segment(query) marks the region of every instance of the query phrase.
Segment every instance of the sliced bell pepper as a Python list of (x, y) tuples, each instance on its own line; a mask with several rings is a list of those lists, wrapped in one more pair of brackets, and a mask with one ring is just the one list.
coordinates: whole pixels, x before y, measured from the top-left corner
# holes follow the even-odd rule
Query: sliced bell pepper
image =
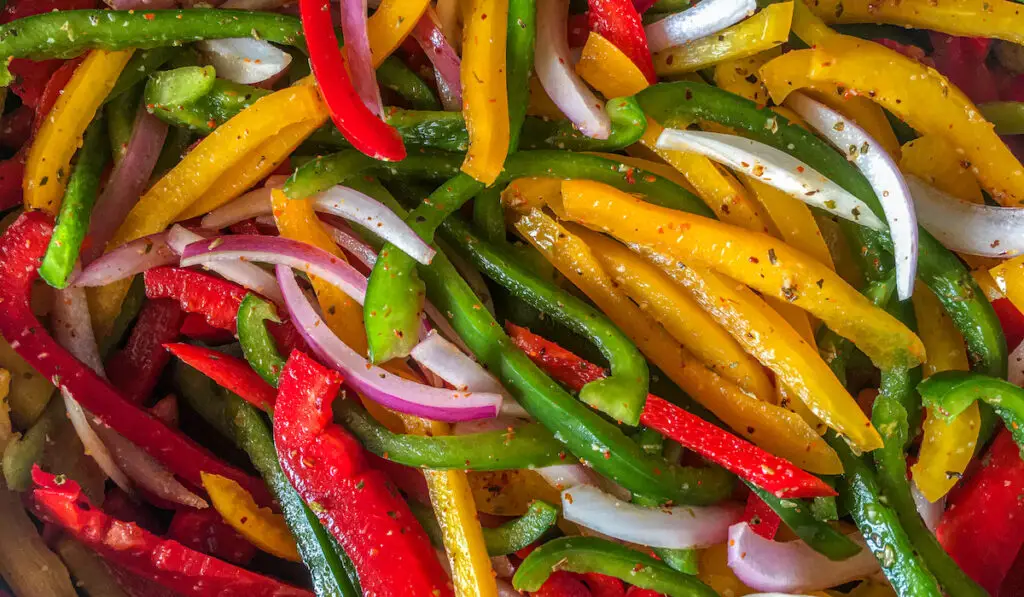
[(794, 2), (784, 2), (769, 5), (753, 16), (738, 23), (716, 34), (654, 53), (654, 68), (658, 75), (664, 77), (694, 72), (726, 60), (745, 58), (780, 45), (787, 41), (793, 17)]
[(761, 105), (767, 104), (770, 98), (767, 89), (761, 81), (758, 73), (761, 66), (781, 54), (781, 47), (775, 47), (744, 58), (735, 59), (718, 63), (714, 68), (714, 82), (717, 87), (744, 97)]
[(188, 313), (196, 313), (204, 315), (208, 323), (212, 326), (234, 332), (236, 328), (236, 316), (239, 306), (249, 291), (238, 285), (202, 272), (172, 267), (158, 267), (146, 271), (144, 275), (147, 299), (173, 299), (178, 301), (182, 310)]
[(466, 4), (462, 47), (461, 80), (463, 91), (463, 110), (470, 141), (462, 171), (485, 184), (492, 184), (500, 173), (509, 149), (509, 111), (505, 72), (508, 0), (470, 0)]
[(818, 41), (813, 49), (790, 52), (766, 64), (761, 71), (762, 78), (776, 103), (780, 103), (793, 91), (810, 86), (826, 84), (841, 86), (849, 93), (866, 96), (881, 105), (922, 134), (934, 134), (943, 138), (971, 165), (971, 169), (997, 202), (1008, 207), (1024, 205), (1024, 168), (994, 131), (993, 126), (982, 117), (972, 102), (938, 72), (879, 44), (842, 35), (830, 35)]
[(105, 369), (111, 382), (125, 398), (136, 404), (141, 404), (149, 398), (170, 358), (162, 344), (177, 341), (185, 314), (175, 301), (161, 299), (147, 301), (139, 315), (128, 341), (124, 348), (116, 352), (107, 360)]
[(778, 236), (788, 244), (814, 258), (834, 271), (835, 267), (829, 248), (815, 219), (807, 205), (784, 193), (751, 177), (743, 177), (742, 182), (763, 207), (779, 232)]
[(384, 61), (390, 56), (409, 35), (417, 23), (426, 11), (430, 4), (429, 0), (383, 0), (368, 20), (367, 31), (370, 44), (370, 51), (374, 68), (379, 68)]
[(188, 548), (240, 566), (248, 565), (256, 553), (256, 548), (222, 520), (220, 514), (215, 510), (207, 508), (200, 510), (182, 508), (175, 511), (167, 532), (167, 538), (175, 541)]
[(234, 341), (234, 336), (229, 331), (214, 327), (207, 322), (205, 317), (194, 313), (190, 313), (185, 316), (180, 329), (181, 336), (202, 342), (208, 345), (219, 345), (228, 344)]
[(238, 395), (261, 410), (271, 412), (276, 398), (276, 391), (255, 372), (246, 362), (232, 356), (208, 348), (181, 343), (177, 344), (164, 344), (162, 348), (179, 358), (186, 364), (208, 376), (220, 386)]
[(97, 50), (90, 53), (78, 68), (37, 133), (26, 158), (24, 185), (25, 206), (30, 209), (43, 209), (55, 215), (60, 208), (61, 200), (70, 170), (71, 159), (80, 145), (86, 129), (132, 55), (132, 50), (109, 52)]
[(33, 479), (38, 487), (32, 493), (37, 513), (47, 521), (58, 525), (85, 545), (113, 563), (176, 591), (199, 596), (230, 595), (247, 595), (255, 597), (311, 597), (312, 593), (238, 567), (188, 548), (175, 541), (161, 538), (135, 525), (114, 519), (92, 504), (84, 497), (78, 484), (63, 477), (56, 477), (36, 468), (33, 472)]
[(90, 369), (80, 363), (50, 337), (31, 311), (29, 297), (36, 270), (52, 232), (52, 219), (42, 210), (24, 213), (0, 238), (0, 297), (6, 316), (0, 319), (0, 333), (33, 368), (69, 393), (99, 419), (130, 441), (141, 447), (182, 479), (197, 486), (201, 483), (200, 471), (211, 472), (234, 478), (259, 498), (268, 498), (266, 490), (261, 482), (224, 463), (184, 436), (169, 428), (139, 407), (129, 402)]
[(295, 541), (283, 516), (258, 505), (250, 494), (233, 480), (218, 475), (204, 473), (202, 477), (204, 488), (210, 496), (211, 504), (229, 525), (254, 545), (265, 552), (287, 560), (297, 562), (301, 561)]
[(996, 284), (1005, 296), (1019, 311), (1024, 312), (1024, 255), (1006, 261), (988, 270)]
[[(834, 491), (817, 478), (802, 471), (783, 459), (775, 456), (656, 396), (649, 395), (641, 419), (641, 423), (693, 450), (709, 460), (781, 497), (814, 497), (824, 495), (834, 495)], [(509, 334), (515, 344), (550, 375), (574, 391), (593, 380), (601, 378), (606, 374), (601, 368), (518, 326), (507, 324)]]
[(782, 523), (781, 518), (755, 492), (751, 492), (748, 496), (742, 520), (750, 525), (753, 531), (759, 535), (768, 539), (774, 539)]
[(12, 427), (10, 417), (10, 409), (7, 399), (10, 392), (10, 388), (11, 376), (8, 370), (0, 368), (0, 451), (4, 448), (12, 436)]
[(623, 52), (643, 74), (649, 83), (656, 83), (657, 77), (640, 15), (631, 0), (588, 0), (589, 9), (588, 18), (590, 29), (610, 42)]
[[(809, 259), (769, 236), (745, 231), (710, 219), (656, 206), (599, 183), (572, 180), (563, 190), (563, 206), (570, 219), (609, 233), (626, 243), (638, 243), (650, 250), (712, 269), (746, 284), (768, 296), (774, 296), (804, 309), (818, 317), (838, 333), (850, 339), (883, 369), (899, 365), (915, 366), (924, 360), (924, 349), (919, 338), (898, 321), (873, 305), (826, 266)], [(877, 444), (877, 434), (867, 431), (875, 439), (868, 444)]]
[(1019, 346), (1024, 339), (1024, 313), (1006, 298), (998, 298), (991, 303), (999, 318), (1009, 346)]
[(1024, 451), (1024, 389), (1004, 380), (975, 373), (960, 371), (944, 371), (933, 375), (919, 384), (917, 388), (926, 406), (932, 409), (932, 413), (946, 421), (952, 421), (978, 400), (986, 402), (1004, 421), (1014, 438)]
[(386, 595), (450, 595), (448, 580), (433, 552), (426, 534), (383, 474), (369, 467), (360, 444), (339, 427), (330, 424), (332, 403), (340, 390), (342, 376), (319, 365), (299, 351), (292, 353), (281, 375), (274, 419), (275, 442), (283, 470), (298, 492), (351, 557), (365, 593)]
[(977, 180), (971, 171), (969, 163), (961, 159), (945, 139), (939, 135), (928, 134), (902, 145), (899, 163), (900, 168), (904, 173), (912, 174), (934, 186), (962, 200), (978, 204), (984, 204), (982, 192)]
[(950, 495), (947, 507), (936, 530), (937, 539), (963, 570), (993, 595), (997, 594), (1002, 581), (1007, 575), (1018, 553), (1024, 545), (1024, 502), (1020, 497), (1024, 490), (1024, 462), (1010, 432), (1003, 430), (997, 436), (980, 462), (980, 466)]

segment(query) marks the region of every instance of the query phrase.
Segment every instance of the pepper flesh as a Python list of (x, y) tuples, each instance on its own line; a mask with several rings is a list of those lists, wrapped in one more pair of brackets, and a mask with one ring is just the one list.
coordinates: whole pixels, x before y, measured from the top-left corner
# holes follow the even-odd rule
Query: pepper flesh
[(508, 0), (469, 0), (466, 5), (462, 47), (461, 80), (463, 91), (463, 109), (470, 140), (462, 171), (479, 181), (488, 185), (492, 184), (502, 171), (502, 166), (509, 151), (510, 128), (506, 75), (506, 48)]
[(276, 391), (268, 384), (244, 361), (209, 348), (180, 343), (178, 344), (165, 344), (163, 347), (183, 362), (208, 376), (220, 386), (238, 395), (258, 408), (270, 412), (276, 399)]
[(97, 50), (90, 53), (77, 69), (37, 133), (29, 151), (26, 161), (23, 187), (25, 204), (27, 209), (43, 209), (54, 215), (58, 212), (70, 169), (71, 158), (81, 143), (85, 131), (133, 53), (129, 50), (110, 52)]
[(126, 345), (107, 360), (105, 367), (109, 379), (125, 398), (136, 404), (141, 404), (150, 397), (170, 358), (162, 344), (177, 340), (185, 316), (183, 311), (173, 300), (148, 300), (139, 314)]
[(211, 504), (230, 526), (261, 550), (287, 560), (297, 562), (301, 562), (295, 542), (283, 517), (266, 508), (261, 508), (245, 490), (233, 480), (213, 474), (204, 473), (202, 477), (204, 488), (210, 496)]
[(146, 271), (144, 275), (146, 286), (146, 296), (150, 299), (175, 299), (185, 312), (203, 314), (210, 325), (233, 332), (236, 328), (235, 316), (241, 302), (248, 293), (244, 288), (233, 283), (201, 272), (179, 268), (165, 267), (157, 267)]
[(925, 403), (938, 416), (948, 421), (957, 417), (978, 400), (986, 402), (1004, 421), (1017, 443), (1024, 449), (1024, 389), (1004, 380), (975, 373), (960, 371), (945, 371), (933, 375), (919, 384), (917, 388)]
[(657, 77), (640, 15), (631, 0), (588, 0), (589, 10), (588, 19), (591, 30), (604, 38), (621, 50), (642, 73), (649, 83), (657, 82)]
[(993, 267), (989, 271), (996, 284), (1005, 296), (1019, 311), (1024, 312), (1024, 256), (1018, 256)]

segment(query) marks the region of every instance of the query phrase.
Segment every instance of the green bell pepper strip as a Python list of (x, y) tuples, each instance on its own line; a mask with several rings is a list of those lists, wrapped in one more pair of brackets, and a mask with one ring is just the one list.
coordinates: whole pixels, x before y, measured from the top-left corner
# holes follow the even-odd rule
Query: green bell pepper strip
[(633, 343), (603, 313), (576, 297), (537, 275), (527, 266), (507, 251), (483, 240), (462, 220), (454, 216), (448, 218), (442, 225), (442, 237), (454, 246), (460, 255), (468, 260), (486, 275), (520, 299), (596, 345), (611, 366), (611, 376), (588, 383), (578, 393), (582, 401), (617, 420), (632, 426), (637, 426), (647, 397), (649, 374), (646, 360)]
[(151, 181), (157, 180), (169, 171), (179, 163), (191, 145), (194, 139), (193, 134), (187, 129), (171, 127), (167, 134), (167, 138), (155, 165)]
[[(878, 215), (883, 215), (878, 200), (864, 176), (840, 153), (811, 133), (791, 123), (784, 117), (747, 99), (706, 84), (690, 82), (676, 82), (654, 85), (637, 94), (636, 98), (647, 115), (669, 126), (675, 121), (712, 121), (740, 131), (746, 136), (784, 151), (805, 162), (868, 204)], [(936, 295), (966, 340), (973, 370), (997, 377), (1005, 377), (1007, 368), (1007, 348), (1002, 329), (991, 305), (962, 262), (924, 229), (920, 233), (918, 276)], [(891, 241), (886, 235), (854, 226), (859, 244), (868, 248), (884, 244), (891, 247)]]
[(145, 301), (145, 288), (143, 276), (135, 276), (121, 306), (121, 310), (115, 319), (110, 332), (98, 342), (100, 355), (105, 359), (111, 354), (114, 349), (121, 341), (127, 333), (129, 328), (140, 312)]
[(509, 153), (514, 152), (519, 149), (519, 141), (529, 102), (529, 81), (534, 65), (536, 37), (536, 0), (510, 0), (508, 4), (507, 33), (506, 74), (510, 127)]
[(564, 537), (549, 541), (529, 554), (519, 567), (512, 580), (515, 589), (528, 592), (537, 591), (554, 571), (561, 570), (578, 573), (596, 572), (618, 578), (636, 587), (647, 589), (673, 597), (718, 597), (716, 592), (696, 578), (674, 570), (664, 563), (652, 557), (611, 541), (594, 537)]
[[(453, 435), (433, 437), (393, 433), (375, 420), (354, 400), (339, 400), (334, 405), (336, 418), (359, 439), (367, 450), (386, 459), (408, 466), (441, 470), (473, 470), (482, 471), (530, 468), (564, 464), (566, 456), (563, 446), (540, 424), (527, 424), (510, 431), (494, 431), (463, 435)], [(266, 328), (266, 321), (279, 321), (272, 306), (260, 297), (248, 295), (240, 305), (237, 320), (238, 334), (243, 353), (253, 369), (271, 385), (275, 387), (285, 362)]]
[(860, 552), (862, 548), (845, 535), (828, 524), (817, 519), (814, 515), (809, 504), (805, 500), (793, 499), (783, 499), (752, 484), (747, 483), (748, 487), (769, 506), (796, 535), (816, 551), (835, 561), (843, 560), (853, 556)]
[(840, 479), (840, 497), (847, 500), (850, 512), (867, 543), (868, 547), (879, 561), (884, 573), (899, 597), (939, 597), (943, 594), (935, 578), (921, 559), (899, 521), (897, 514), (888, 504), (888, 496), (884, 496), (871, 468), (864, 458), (853, 453), (845, 441), (831, 432), (827, 432), (827, 440), (839, 456), (844, 468), (844, 474)]
[(148, 10), (80, 10), (48, 12), (16, 20), (0, 26), (0, 57), (39, 60), (55, 58), (73, 58), (90, 49), (119, 50), (128, 48), (147, 49), (185, 44), (208, 39), (235, 38), (253, 38), (281, 44), (302, 47), (304, 43), (300, 21), (296, 17), (268, 12), (210, 9)]
[(45, 255), (39, 268), (40, 275), (47, 283), (56, 288), (65, 288), (79, 257), (80, 250), (89, 227), (92, 210), (98, 196), (101, 177), (110, 155), (105, 122), (101, 116), (91, 123), (85, 133), (83, 143), (69, 179), (53, 233)]
[(440, 101), (432, 89), (401, 60), (394, 56), (388, 56), (376, 70), (376, 78), (380, 86), (393, 92), (406, 102), (409, 108), (416, 110), (434, 111), (442, 109)]
[(568, 120), (560, 120), (550, 121), (539, 118), (529, 117), (525, 118), (519, 143), (521, 149), (538, 149), (551, 148), (572, 151), (584, 151), (604, 152), (621, 150), (639, 141), (646, 128), (646, 117), (634, 99), (629, 97), (609, 99), (604, 108), (611, 121), (611, 132), (606, 140), (593, 139), (584, 135)]
[(1019, 135), (1024, 134), (1024, 102), (991, 102), (977, 105), (979, 110), (984, 118), (994, 125), (997, 134), (1004, 135)]
[(536, 542), (550, 529), (556, 525), (558, 513), (557, 508), (545, 502), (538, 500), (531, 502), (526, 513), (519, 517), (493, 528), (484, 528), (484, 539), (488, 554), (493, 557), (511, 554), (520, 550)]
[(117, 98), (143, 81), (162, 66), (170, 61), (181, 52), (181, 48), (167, 46), (138, 51), (134, 53), (122, 72), (107, 98), (105, 102), (110, 102)]
[(501, 188), (493, 187), (485, 190), (475, 197), (473, 201), (473, 221), (475, 225), (481, 232), (484, 238), (490, 242), (499, 246), (507, 244), (507, 238), (504, 211), (501, 202)]
[(1004, 380), (971, 372), (955, 371), (944, 371), (933, 375), (919, 384), (917, 388), (927, 406), (936, 414), (946, 420), (951, 420), (960, 414), (971, 404), (980, 400), (990, 405), (998, 416), (1002, 418), (1013, 437), (1024, 454), (1024, 389)]
[(187, 66), (171, 70), (159, 71), (150, 76), (145, 88), (145, 98), (147, 106), (154, 110), (158, 109), (165, 110), (169, 106), (174, 107), (191, 104), (210, 93), (216, 80), (216, 72), (213, 66)]
[(662, 454), (665, 446), (665, 438), (653, 428), (643, 426), (637, 433), (633, 435), (633, 438), (643, 451), (649, 454)]
[(108, 102), (104, 110), (107, 124), (109, 143), (115, 164), (120, 162), (125, 153), (133, 131), (138, 109), (144, 90), (143, 86), (136, 86), (112, 101)]

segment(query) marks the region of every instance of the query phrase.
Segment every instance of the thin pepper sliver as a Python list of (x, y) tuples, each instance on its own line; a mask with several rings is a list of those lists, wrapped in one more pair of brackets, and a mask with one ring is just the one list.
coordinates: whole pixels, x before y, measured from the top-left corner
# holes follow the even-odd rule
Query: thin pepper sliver
[(166, 267), (148, 269), (144, 274), (147, 299), (173, 299), (179, 302), (183, 311), (190, 313), (196, 313), (205, 316), (208, 323), (212, 326), (234, 332), (236, 328), (236, 317), (239, 305), (249, 292), (241, 286), (205, 273), (180, 268)]
[(589, 0), (588, 22), (591, 30), (609, 41), (630, 58), (651, 84), (657, 81), (654, 65), (641, 18), (632, 0)]
[(165, 344), (164, 348), (185, 363), (208, 376), (220, 386), (238, 395), (250, 403), (264, 411), (271, 412), (276, 398), (276, 391), (255, 372), (246, 362), (227, 354), (208, 348), (188, 344), (176, 343), (174, 344)]
[(506, 45), (508, 9), (508, 0), (469, 0), (466, 10), (466, 21), (463, 33), (463, 50), (461, 66), (461, 79), (463, 90), (463, 109), (470, 140), (462, 171), (485, 184), (492, 184), (500, 173), (509, 149), (510, 132), (508, 95), (506, 85)]
[(183, 311), (173, 300), (148, 300), (139, 314), (126, 345), (107, 360), (105, 369), (112, 384), (128, 399), (139, 405), (149, 398), (170, 358), (163, 348), (164, 343), (177, 340), (185, 317)]
[(97, 50), (90, 53), (78, 68), (37, 133), (27, 156), (23, 186), (26, 208), (45, 210), (52, 214), (57, 214), (70, 171), (71, 158), (81, 142), (83, 134), (132, 55), (133, 50), (109, 52)]
[(246, 490), (232, 480), (215, 474), (203, 473), (203, 486), (209, 495), (212, 505), (231, 527), (261, 550), (287, 560), (297, 562), (301, 561), (295, 541), (283, 516), (265, 508), (261, 508)]

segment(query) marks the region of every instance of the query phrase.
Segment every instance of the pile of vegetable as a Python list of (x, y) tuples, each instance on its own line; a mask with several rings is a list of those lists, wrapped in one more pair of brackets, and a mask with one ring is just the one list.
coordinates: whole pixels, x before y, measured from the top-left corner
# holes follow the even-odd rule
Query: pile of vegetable
[(254, 0), (0, 0), (0, 594), (17, 597), (210, 595), (652, 597), (767, 595), (963, 597), (1020, 595), (1024, 588), (1024, 7), (1010, 0), (441, 0)]

